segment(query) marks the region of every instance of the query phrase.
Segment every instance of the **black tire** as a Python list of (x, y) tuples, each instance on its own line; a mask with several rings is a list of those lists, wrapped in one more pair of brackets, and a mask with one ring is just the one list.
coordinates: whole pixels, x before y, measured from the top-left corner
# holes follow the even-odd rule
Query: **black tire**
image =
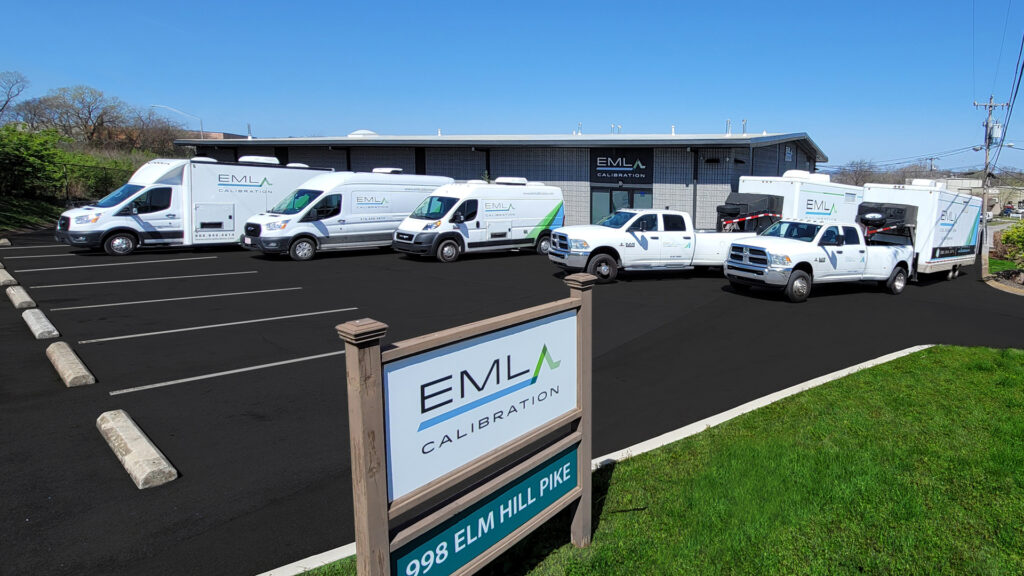
[(299, 261), (307, 261), (313, 258), (317, 250), (315, 241), (305, 236), (294, 241), (291, 245), (289, 250), (289, 254), (292, 260)]
[(133, 234), (126, 232), (118, 232), (111, 235), (104, 241), (103, 248), (108, 255), (115, 256), (124, 256), (129, 254), (134, 251), (138, 244), (137, 239)]
[(614, 281), (617, 275), (618, 269), (618, 265), (616, 259), (608, 254), (598, 254), (589, 261), (586, 268), (586, 272), (598, 278), (598, 283), (608, 283)]
[(901, 267), (896, 267), (892, 272), (889, 279), (886, 283), (886, 287), (889, 292), (894, 295), (898, 295), (902, 293), (906, 286), (908, 279), (907, 271)]
[(739, 293), (745, 293), (749, 291), (750, 286), (737, 281), (729, 280), (730, 286), (733, 291)]
[(804, 302), (808, 297), (811, 291), (813, 283), (811, 277), (805, 272), (801, 270), (794, 270), (785, 289), (785, 295), (790, 302), (797, 303)]
[(450, 238), (441, 241), (438, 246), (435, 255), (437, 260), (444, 263), (450, 263), (456, 261), (459, 257), (461, 250), (461, 248), (458, 242)]
[(551, 238), (550, 234), (541, 234), (538, 239), (535, 245), (535, 250), (538, 254), (545, 255), (549, 253), (551, 246)]

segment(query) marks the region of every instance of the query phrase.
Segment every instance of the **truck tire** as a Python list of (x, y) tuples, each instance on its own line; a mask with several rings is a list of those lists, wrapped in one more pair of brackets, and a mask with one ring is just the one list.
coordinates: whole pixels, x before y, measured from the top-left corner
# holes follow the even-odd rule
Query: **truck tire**
[(307, 261), (313, 258), (316, 252), (316, 243), (310, 238), (303, 237), (294, 241), (291, 245), (289, 250), (289, 254), (292, 260), (299, 261)]
[(545, 233), (539, 236), (535, 246), (535, 250), (538, 254), (545, 255), (549, 253), (551, 246), (551, 239), (550, 234)]
[(812, 281), (810, 276), (805, 272), (801, 270), (794, 270), (791, 275), (789, 282), (785, 289), (785, 295), (790, 302), (797, 303), (804, 302), (810, 294), (812, 286)]
[(894, 295), (898, 295), (903, 292), (907, 283), (907, 273), (905, 269), (901, 267), (896, 267), (891, 273), (890, 277), (886, 283), (886, 287), (889, 292)]
[(103, 248), (108, 255), (115, 256), (124, 256), (133, 252), (137, 245), (137, 239), (133, 234), (126, 232), (118, 232), (111, 235), (104, 241)]
[(591, 259), (587, 266), (586, 272), (598, 278), (598, 283), (608, 283), (614, 281), (617, 275), (618, 265), (614, 257), (608, 254), (598, 254)]
[(459, 243), (454, 240), (449, 238), (442, 241), (438, 246), (436, 253), (436, 259), (441, 262), (448, 263), (456, 261), (459, 257), (461, 251)]

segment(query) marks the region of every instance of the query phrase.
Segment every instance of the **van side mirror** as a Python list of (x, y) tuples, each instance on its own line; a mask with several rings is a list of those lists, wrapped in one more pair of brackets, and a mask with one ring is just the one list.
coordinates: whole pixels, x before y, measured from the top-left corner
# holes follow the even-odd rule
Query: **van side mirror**
[(464, 223), (465, 219), (463, 214), (461, 212), (457, 212), (451, 217), (450, 222), (452, 223), (459, 224)]

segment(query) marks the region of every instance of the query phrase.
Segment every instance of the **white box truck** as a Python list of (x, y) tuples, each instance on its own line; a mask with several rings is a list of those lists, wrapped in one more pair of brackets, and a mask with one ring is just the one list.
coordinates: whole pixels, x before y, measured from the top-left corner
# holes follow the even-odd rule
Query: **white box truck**
[(725, 203), (716, 207), (718, 217), (716, 227), (718, 231), (734, 232), (738, 231), (759, 232), (780, 219), (812, 219), (818, 221), (851, 222), (857, 216), (857, 207), (863, 199), (864, 189), (860, 187), (833, 183), (827, 174), (813, 174), (800, 170), (788, 170), (780, 177), (740, 176), (738, 192), (729, 194)]
[(238, 243), (242, 235), (239, 223), (273, 205), (309, 178), (330, 170), (310, 168), (304, 165), (278, 166), (276, 158), (242, 157), (238, 163), (222, 163), (209, 158), (151, 160), (138, 169), (124, 185), (93, 204), (64, 212), (58, 220), (55, 240), (77, 247), (102, 248), (110, 255), (119, 256), (130, 254), (139, 246), (185, 246)]
[[(913, 179), (909, 185), (865, 184), (864, 203), (860, 209), (860, 214), (879, 213), (887, 217), (887, 226), (901, 226), (909, 229), (909, 244), (913, 245), (915, 253), (914, 257), (913, 278), (919, 273), (947, 272), (950, 279), (959, 275), (960, 267), (973, 264), (978, 249), (981, 230), (982, 198), (948, 190), (943, 183), (925, 179)], [(892, 234), (882, 230), (871, 235), (876, 239), (896, 243), (905, 236)]]
[(551, 245), (551, 230), (562, 226), (564, 219), (563, 195), (560, 188), (520, 178), (502, 177), (492, 183), (476, 180), (443, 186), (422, 202), (401, 224), (395, 233), (392, 248), (397, 251), (409, 254), (435, 256), (440, 262), (452, 262), (465, 253), (531, 248), (546, 255)]
[(294, 261), (310, 260), (318, 251), (325, 251), (390, 246), (397, 227), (424, 199), (439, 187), (454, 182), (451, 178), (437, 176), (405, 175), (397, 168), (377, 168), (371, 173), (338, 172), (314, 177), (270, 209), (248, 219), (245, 224), (244, 247), (268, 254), (289, 254)]

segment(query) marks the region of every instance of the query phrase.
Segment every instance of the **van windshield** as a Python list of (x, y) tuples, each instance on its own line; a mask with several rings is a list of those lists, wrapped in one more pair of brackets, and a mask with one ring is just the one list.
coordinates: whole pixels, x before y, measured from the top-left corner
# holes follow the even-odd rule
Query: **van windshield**
[(298, 213), (320, 196), (324, 192), (316, 190), (297, 189), (268, 211), (269, 213), (290, 215)]
[(811, 243), (822, 226), (814, 224), (802, 222), (796, 222), (778, 221), (764, 231), (759, 235), (769, 237), (789, 238)]
[(106, 208), (117, 206), (143, 188), (141, 185), (126, 184), (112, 192), (94, 204), (95, 207)]
[(436, 220), (442, 218), (454, 205), (458, 200), (458, 198), (438, 196), (430, 196), (423, 200), (419, 206), (410, 214), (411, 218), (427, 220)]
[(597, 225), (618, 229), (622, 227), (637, 214), (633, 212), (618, 211), (609, 215), (597, 222)]

